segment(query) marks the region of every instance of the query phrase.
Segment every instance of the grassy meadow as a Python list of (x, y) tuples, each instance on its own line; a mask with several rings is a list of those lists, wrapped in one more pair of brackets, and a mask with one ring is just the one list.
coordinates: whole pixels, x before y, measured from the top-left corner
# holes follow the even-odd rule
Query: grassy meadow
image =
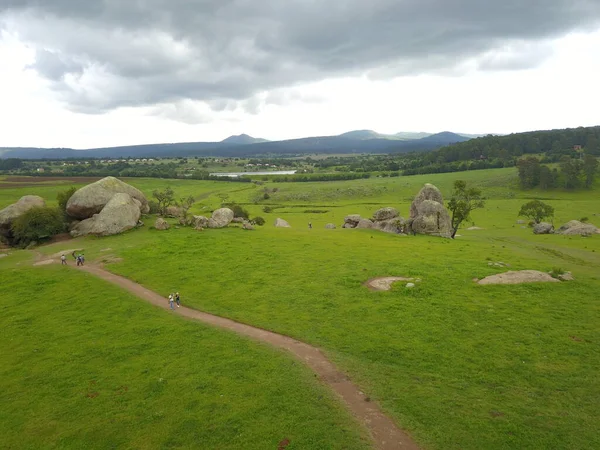
[(317, 383), (309, 370), (280, 352), (232, 334), (172, 316), (149, 305), (111, 285), (85, 273), (58, 266), (32, 268), (24, 266), (25, 260), (21, 258), (21, 267), (14, 261), (1, 261), (2, 286), (0, 327), (4, 343), (0, 350), (0, 410), (0, 448), (61, 449), (164, 448), (275, 449), (285, 438), (291, 442), (290, 448), (368, 449), (366, 441), (352, 420), (328, 391)]
[[(542, 199), (556, 208), (555, 225), (583, 217), (600, 226), (600, 191), (518, 191), (515, 168), (461, 173), (323, 183), (267, 183), (263, 186), (229, 183), (169, 180), (131, 179), (127, 181), (146, 192), (169, 185), (180, 195), (194, 195), (200, 202), (191, 210), (197, 214), (218, 207), (223, 197), (245, 205), (252, 215), (267, 218), (267, 225), (249, 233), (235, 227), (201, 232), (186, 228), (155, 231), (149, 218), (145, 228), (110, 238), (86, 238), (39, 248), (46, 254), (77, 247), (85, 248), (87, 260), (107, 261), (107, 268), (162, 293), (179, 290), (186, 305), (289, 335), (320, 347), (426, 449), (591, 449), (600, 448), (600, 437), (596, 429), (600, 418), (600, 235), (589, 238), (557, 235), (536, 236), (515, 222), (520, 205), (532, 198)], [(324, 230), (325, 223), (343, 224), (343, 217), (354, 212), (368, 218), (378, 207), (395, 206), (406, 217), (411, 200), (425, 182), (434, 183), (447, 197), (456, 178), (480, 186), (487, 199), (486, 208), (473, 212), (473, 223), (466, 224), (455, 241), (423, 236), (402, 237), (369, 230)], [(507, 262), (512, 270), (531, 269), (546, 271), (556, 268), (573, 271), (574, 282), (502, 286), (478, 286), (471, 279), (505, 271), (490, 262)], [(362, 283), (377, 276), (411, 276), (423, 279), (412, 291), (397, 283), (390, 292), (370, 292)], [(193, 326), (205, 333), (202, 326), (175, 321), (143, 304), (138, 307), (159, 322), (169, 320), (173, 327)], [(24, 195), (25, 188), (0, 189), (0, 208)], [(51, 273), (54, 268), (25, 269), (22, 261), (9, 278), (14, 283), (18, 274)], [(276, 229), (271, 225), (277, 216), (289, 221), (293, 229)], [(8, 259), (26, 257), (16, 251), (0, 265), (3, 288)], [(64, 186), (45, 186), (50, 201)], [(334, 448), (311, 443), (297, 448)], [(19, 288), (24, 293), (34, 290), (25, 283)], [(264, 355), (286, 359), (262, 348)], [(303, 379), (299, 371), (293, 381), (298, 385)], [(231, 356), (231, 349), (224, 344), (221, 350)], [(129, 332), (126, 326), (119, 326), (119, 333)], [(224, 339), (243, 341), (225, 334)], [(266, 187), (270, 198), (262, 199)], [(483, 229), (467, 230), (473, 224)]]

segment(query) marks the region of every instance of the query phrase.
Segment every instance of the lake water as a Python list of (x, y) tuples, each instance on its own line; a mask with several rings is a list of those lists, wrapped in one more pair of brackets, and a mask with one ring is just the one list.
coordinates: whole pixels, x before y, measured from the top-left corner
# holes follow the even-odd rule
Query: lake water
[(250, 175), (250, 176), (261, 175), (291, 175), (296, 173), (296, 170), (290, 170), (288, 171), (268, 171), (246, 172), (227, 172), (229, 173), (222, 172), (214, 173), (210, 173), (211, 176), (226, 177), (236, 177)]

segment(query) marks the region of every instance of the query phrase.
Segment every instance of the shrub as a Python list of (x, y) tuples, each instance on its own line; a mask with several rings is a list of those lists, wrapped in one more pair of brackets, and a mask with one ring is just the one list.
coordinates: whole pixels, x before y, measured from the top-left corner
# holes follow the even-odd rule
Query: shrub
[(551, 271), (548, 273), (554, 278), (559, 278), (559, 276), (565, 274), (566, 272), (565, 270), (559, 267), (553, 267)]
[(262, 226), (266, 223), (265, 219), (260, 216), (258, 216), (253, 219), (252, 218), (252, 223), (256, 224), (254, 225)]
[(249, 217), (249, 212), (241, 206), (236, 204), (234, 204), (229, 206), (229, 207), (234, 213), (234, 217), (240, 217), (246, 219), (250, 218)]
[(66, 206), (68, 202), (71, 197), (77, 190), (77, 188), (73, 187), (72, 187), (68, 189), (68, 190), (60, 192), (57, 194), (57, 198), (58, 206), (60, 210), (66, 219), (68, 215), (66, 211)]
[(55, 235), (65, 231), (64, 215), (59, 208), (43, 207), (34, 207), (15, 220), (12, 225), (12, 232), (15, 243), (21, 246), (26, 246), (32, 242), (37, 241), (42, 241), (50, 238)]
[(263, 195), (263, 199), (266, 200), (270, 199), (270, 196), (266, 191)]
[(159, 212), (159, 205), (157, 201), (153, 200), (149, 200), (148, 202), (149, 206), (149, 213), (152, 214), (158, 214)]
[(589, 219), (588, 217), (582, 217), (580, 220), (580, 222), (585, 223), (586, 223), (590, 220)]
[(273, 210), (273, 208), (269, 206), (265, 206), (264, 208), (263, 206), (263, 212), (267, 213), (271, 213)]

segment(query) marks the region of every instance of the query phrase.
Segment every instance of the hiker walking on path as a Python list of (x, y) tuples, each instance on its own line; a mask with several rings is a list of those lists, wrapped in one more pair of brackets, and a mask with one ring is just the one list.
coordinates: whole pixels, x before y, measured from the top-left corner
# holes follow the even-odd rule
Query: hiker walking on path
[(177, 292), (175, 295), (175, 301), (177, 305), (177, 307), (180, 307), (181, 306), (180, 299), (180, 294)]
[(85, 261), (83, 254), (79, 254), (76, 259), (77, 263), (77, 266), (83, 266), (84, 264), (84, 259)]
[(169, 297), (169, 301), (170, 309), (173, 310), (174, 310), (174, 298), (173, 294), (170, 294)]
[(63, 253), (63, 255), (61, 255), (61, 265), (67, 265), (66, 257)]

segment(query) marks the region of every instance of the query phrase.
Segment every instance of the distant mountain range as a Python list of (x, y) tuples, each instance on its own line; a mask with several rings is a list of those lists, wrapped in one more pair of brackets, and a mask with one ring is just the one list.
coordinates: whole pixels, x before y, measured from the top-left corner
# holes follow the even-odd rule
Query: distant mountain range
[(0, 147), (0, 158), (43, 159), (143, 157), (179, 157), (202, 156), (237, 157), (266, 156), (284, 156), (294, 154), (311, 154), (316, 153), (329, 154), (374, 153), (401, 153), (433, 150), (446, 145), (467, 141), (476, 136), (445, 132), (435, 134), (402, 132), (392, 135), (384, 135), (371, 130), (355, 130), (336, 136), (327, 136), (275, 141), (252, 137), (245, 134), (229, 137), (220, 142), (197, 142), (152, 144), (99, 148), (80, 150), (65, 148), (48, 148)]

